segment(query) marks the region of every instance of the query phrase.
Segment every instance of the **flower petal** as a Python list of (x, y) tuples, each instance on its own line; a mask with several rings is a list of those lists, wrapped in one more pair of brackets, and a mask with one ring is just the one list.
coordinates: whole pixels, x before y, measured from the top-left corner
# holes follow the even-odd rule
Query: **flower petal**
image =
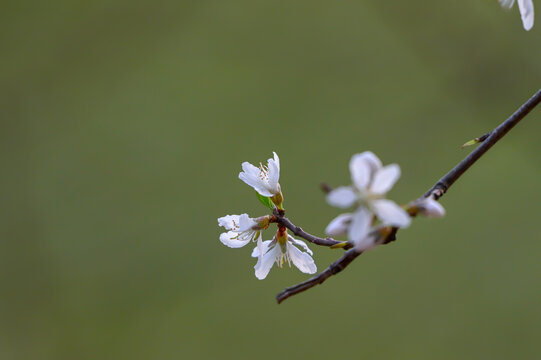
[(262, 241), (260, 245), (258, 241), (258, 243), (257, 245), (253, 250), (251, 256), (252, 257), (259, 257), (261, 253), (262, 254), (265, 254), (270, 246), (270, 242), (271, 244), (272, 240), (265, 240), (267, 241)]
[(375, 173), (373, 181), (370, 188), (371, 192), (375, 194), (382, 195), (388, 192), (393, 186), (399, 178), (401, 174), (400, 167), (396, 164), (390, 164), (380, 169)]
[(368, 235), (355, 244), (355, 250), (363, 252), (375, 247), (375, 243), (376, 237), (372, 235)]
[(372, 213), (369, 210), (362, 206), (360, 206), (353, 215), (351, 220), (351, 224), (349, 228), (348, 234), (349, 240), (356, 244), (365, 238), (369, 232), (371, 225), (373, 217)]
[(307, 253), (300, 250), (294, 246), (291, 242), (287, 242), (287, 250), (289, 257), (293, 263), (301, 272), (311, 274), (315, 273), (317, 270), (315, 263), (311, 256)]
[(294, 238), (294, 237), (288, 234), (288, 240), (297, 245), (301, 247), (308, 253), (311, 255), (313, 255), (313, 253), (309, 248), (305, 242)]
[(241, 232), (245, 231), (250, 230), (258, 226), (258, 224), (255, 220), (251, 218), (246, 214), (241, 214), (238, 219), (238, 231)]
[(239, 248), (244, 246), (252, 240), (249, 238), (245, 240), (240, 240), (237, 238), (238, 234), (237, 232), (230, 231), (226, 233), (222, 233), (220, 236), (220, 241), (225, 245), (231, 248)]
[(278, 193), (279, 191), (278, 185), (280, 173), (280, 164), (278, 155), (274, 152), (273, 151), (274, 159), (269, 159), (268, 162), (268, 167), (269, 171), (268, 175), (269, 179), (269, 183), (270, 187), (274, 190), (275, 194), (274, 195)]
[(418, 205), (420, 214), (421, 214), (428, 217), (443, 217), (445, 214), (445, 210), (441, 204), (435, 200), (431, 198), (429, 198), (423, 201)]
[(342, 186), (335, 189), (328, 193), (326, 199), (329, 204), (341, 208), (347, 208), (353, 205), (357, 199), (357, 195), (353, 189), (349, 187)]
[(411, 219), (407, 212), (391, 200), (382, 199), (372, 201), (372, 208), (377, 216), (385, 225), (389, 225), (404, 228), (409, 226), (411, 222)]
[(499, 0), (501, 6), (505, 8), (510, 9), (513, 5), (515, 0)]
[(351, 213), (345, 213), (339, 215), (331, 221), (325, 229), (325, 233), (330, 236), (335, 237), (342, 236), (346, 234), (350, 225), (353, 214)]
[(369, 162), (365, 156), (363, 156), (364, 153), (360, 154), (353, 155), (350, 161), (349, 166), (351, 175), (351, 179), (353, 184), (357, 189), (362, 190), (366, 189), (370, 183), (373, 173), (372, 168)]
[(350, 161), (349, 165), (352, 181), (355, 186), (359, 189), (362, 190), (368, 187), (373, 177), (374, 173), (382, 167), (381, 161), (379, 159), (375, 154), (369, 151), (367, 151), (362, 153), (353, 155)]
[(529, 31), (533, 26), (534, 22), (534, 10), (533, 1), (531, 0), (518, 0), (518, 6), (520, 11), (523, 24), (525, 30)]
[[(223, 227), (227, 230), (233, 230), (233, 229), (237, 230), (240, 222), (239, 219), (241, 215), (226, 215), (226, 216), (219, 218), (218, 217), (218, 222), (219, 226)], [(242, 214), (245, 215), (247, 214)]]
[(240, 172), (238, 177), (247, 184), (255, 189), (259, 193), (263, 196), (272, 197), (274, 194), (267, 189), (266, 186), (267, 184), (259, 177), (260, 169), (251, 164), (247, 162), (242, 163), (243, 172)]
[(275, 247), (267, 251), (263, 256), (259, 258), (255, 266), (254, 265), (255, 272), (255, 276), (260, 280), (265, 279), (276, 260), (279, 255), (281, 255), (281, 251), (279, 246), (275, 246)]

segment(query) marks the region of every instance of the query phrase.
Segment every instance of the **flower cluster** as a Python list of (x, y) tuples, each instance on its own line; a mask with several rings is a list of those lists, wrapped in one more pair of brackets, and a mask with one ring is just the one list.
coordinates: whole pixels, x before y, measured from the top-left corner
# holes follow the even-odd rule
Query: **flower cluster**
[[(280, 268), (286, 263), (295, 265), (301, 272), (312, 274), (318, 270), (311, 256), (312, 252), (303, 241), (294, 238), (288, 234), (285, 227), (280, 227), (272, 240), (262, 240), (262, 231), (267, 229), (272, 219), (270, 215), (260, 217), (255, 219), (250, 217), (246, 214), (240, 215), (228, 215), (218, 219), (218, 224), (228, 231), (220, 235), (220, 240), (223, 244), (232, 248), (240, 248), (254, 240), (257, 244), (251, 255), (259, 259), (254, 267), (257, 279), (265, 279), (275, 262)], [(259, 195), (270, 200), (278, 209), (283, 209), (283, 197), (279, 183), (280, 169), (280, 162), (278, 156), (275, 152), (273, 158), (268, 160), (267, 165), (261, 164), (257, 167), (247, 162), (242, 163), (242, 172), (238, 175), (240, 179), (256, 190)], [(298, 248), (302, 248), (304, 252)]]
[[(523, 24), (525, 30), (529, 31), (533, 27), (534, 21), (534, 8), (532, 0), (517, 0), (518, 6), (521, 16)], [(505, 8), (510, 9), (514, 4), (516, 0), (499, 0), (500, 4)]]
[[(384, 234), (391, 228), (405, 228), (410, 225), (411, 216), (419, 214), (431, 217), (442, 217), (445, 212), (442, 206), (432, 198), (414, 202), (405, 209), (385, 197), (400, 176), (400, 167), (395, 164), (383, 166), (379, 158), (371, 152), (367, 151), (352, 157), (349, 164), (352, 185), (339, 187), (330, 191), (327, 195), (327, 201), (330, 205), (342, 208), (353, 208), (353, 212), (343, 213), (330, 222), (326, 229), (327, 234), (334, 237), (347, 235), (349, 243), (358, 251), (365, 251), (378, 245)], [(294, 265), (303, 273), (314, 274), (317, 269), (312, 257), (313, 253), (304, 242), (289, 235), (285, 226), (278, 224), (278, 228), (272, 240), (263, 240), (262, 233), (273, 222), (278, 223), (276, 215), (269, 215), (253, 218), (246, 214), (225, 216), (218, 219), (218, 224), (227, 230), (220, 235), (220, 241), (225, 245), (232, 248), (240, 248), (251, 242), (257, 242), (252, 254), (257, 260), (254, 273), (258, 279), (265, 279), (275, 262), (280, 268), (285, 263)], [(273, 158), (269, 159), (266, 165), (261, 164), (257, 167), (247, 162), (242, 163), (242, 170), (238, 178), (255, 189), (261, 201), (274, 210), (273, 214), (281, 214), (285, 212), (283, 205), (283, 194), (279, 183), (280, 171), (280, 160), (275, 152)]]

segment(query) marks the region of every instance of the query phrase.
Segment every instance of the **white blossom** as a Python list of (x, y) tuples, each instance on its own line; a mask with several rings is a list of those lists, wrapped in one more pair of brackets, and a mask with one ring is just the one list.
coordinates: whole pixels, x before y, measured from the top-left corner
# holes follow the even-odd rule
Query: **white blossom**
[[(534, 21), (534, 8), (532, 0), (517, 0), (518, 5), (522, 20), (523, 24), (525, 30), (529, 31), (533, 27)], [(516, 0), (499, 0), (500, 4), (504, 7), (510, 9), (513, 5)]]
[(272, 197), (281, 193), (279, 181), (280, 169), (280, 164), (278, 155), (274, 152), (274, 157), (268, 161), (266, 166), (262, 164), (258, 167), (253, 165), (248, 162), (243, 162), (242, 167), (243, 171), (239, 173), (239, 178), (247, 184), (252, 187), (261, 195), (267, 197)]
[[(261, 244), (255, 247), (252, 253), (252, 257), (257, 257), (258, 261), (254, 267), (256, 277), (261, 280), (265, 279), (275, 262), (281, 268), (284, 263), (293, 264), (303, 273), (312, 274), (316, 272), (317, 268), (312, 257), (313, 253), (303, 241), (296, 239), (287, 234), (287, 240), (281, 241), (277, 241), (277, 239), (263, 241)], [(305, 251), (301, 251), (297, 246), (301, 247)]]
[(347, 208), (355, 205), (357, 207), (354, 213), (340, 215), (331, 222), (326, 229), (329, 235), (343, 234), (347, 232), (349, 240), (356, 244), (365, 239), (373, 223), (373, 213), (384, 224), (404, 228), (410, 225), (411, 219), (407, 212), (391, 200), (385, 199), (385, 194), (389, 191), (400, 176), (400, 169), (398, 165), (393, 164), (383, 167), (381, 162), (375, 154), (367, 151), (353, 156), (349, 164), (353, 186), (340, 186), (327, 194), (327, 202), (331, 205), (341, 208)]
[(218, 224), (228, 230), (220, 235), (220, 241), (225, 245), (232, 248), (239, 248), (244, 246), (251, 241), (254, 241), (259, 234), (262, 227), (256, 220), (251, 218), (246, 213), (241, 215), (228, 215), (218, 219)]

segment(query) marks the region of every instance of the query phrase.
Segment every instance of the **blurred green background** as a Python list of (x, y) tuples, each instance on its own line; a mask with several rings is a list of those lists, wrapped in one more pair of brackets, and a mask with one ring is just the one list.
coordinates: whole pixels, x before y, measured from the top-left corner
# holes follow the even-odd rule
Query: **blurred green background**
[[(278, 306), (273, 298), (280, 289), (308, 278), (295, 269), (273, 269), (265, 282), (255, 279), (250, 247), (232, 250), (220, 244), (217, 217), (246, 212), (254, 216), (266, 214), (251, 189), (237, 179), (241, 161), (264, 162), (276, 150), (282, 162), (281, 182), (290, 219), (317, 235), (340, 210), (327, 206), (317, 186), (321, 180), (337, 186), (349, 182), (348, 164), (351, 154), (371, 149), (386, 163), (400, 163), (403, 175), (389, 196), (402, 204), (417, 197), (468, 153), (460, 145), (498, 125), (541, 86), (541, 23), (525, 33), (517, 7), (504, 12), (496, 1), (361, 0), (357, 1), (98, 1), (86, 2), (62, 1), (4, 1), (0, 7), (0, 92), (2, 188), (0, 226), (1, 236), (0, 359), (274, 359), (281, 358), (458, 359), (539, 358), (541, 323), (539, 196), (541, 109), (537, 109), (465, 175), (441, 201), (449, 214), (442, 220), (416, 219), (411, 228), (400, 232), (398, 241), (362, 256), (339, 276)], [(320, 270), (341, 255), (341, 251), (312, 247)]]

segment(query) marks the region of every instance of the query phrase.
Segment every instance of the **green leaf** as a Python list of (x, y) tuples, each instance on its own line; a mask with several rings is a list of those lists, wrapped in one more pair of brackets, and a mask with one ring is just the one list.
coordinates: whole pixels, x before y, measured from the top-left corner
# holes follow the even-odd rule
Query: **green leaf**
[(479, 142), (478, 139), (478, 138), (471, 140), (462, 145), (461, 148), (465, 148), (465, 147), (473, 145)]
[(256, 191), (256, 195), (260, 202), (264, 205), (272, 210), (274, 209), (274, 205), (271, 199), (268, 197), (263, 196), (257, 192)]

